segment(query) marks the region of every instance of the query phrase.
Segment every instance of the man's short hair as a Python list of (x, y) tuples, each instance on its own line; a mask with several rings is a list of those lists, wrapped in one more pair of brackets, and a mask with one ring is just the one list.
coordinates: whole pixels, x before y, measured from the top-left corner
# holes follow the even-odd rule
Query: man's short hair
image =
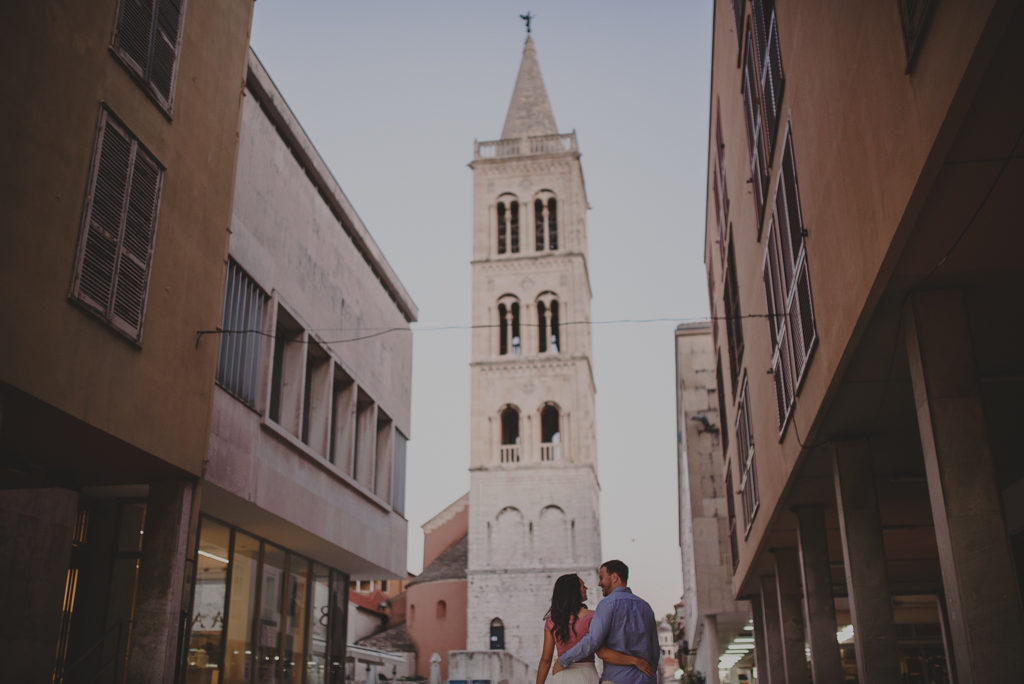
[(627, 565), (620, 560), (614, 559), (603, 563), (600, 567), (605, 569), (607, 574), (617, 574), (625, 586), (628, 582), (628, 575), (629, 571)]

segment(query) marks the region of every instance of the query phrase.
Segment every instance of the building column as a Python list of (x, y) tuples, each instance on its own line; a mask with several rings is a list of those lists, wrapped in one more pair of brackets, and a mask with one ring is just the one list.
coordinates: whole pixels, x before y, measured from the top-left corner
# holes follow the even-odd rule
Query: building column
[(798, 539), (801, 575), (804, 592), (804, 615), (808, 640), (810, 644), (812, 673), (815, 684), (842, 684), (845, 680), (842, 671), (840, 653), (836, 636), (837, 626), (831, 582), (831, 572), (823, 507), (808, 506), (795, 509), (798, 520)]
[(152, 482), (149, 489), (127, 669), (127, 681), (172, 682), (174, 678), (182, 605), (186, 551), (192, 508), (193, 484), (180, 480)]
[(759, 595), (749, 597), (751, 608), (751, 613), (754, 630), (753, 631), (755, 642), (755, 662), (759, 682), (768, 682), (769, 672), (766, 650), (767, 650), (764, 627), (764, 620), (762, 603)]
[(1024, 614), (989, 443), (979, 380), (974, 363), (970, 329), (962, 293), (954, 289), (914, 294), (908, 303), (906, 332), (909, 365), (947, 607), (951, 640), (956, 649), (955, 660), (959, 682), (997, 681), (1011, 673), (1024, 671)]
[(833, 468), (847, 588), (853, 625), (859, 681), (865, 684), (899, 684), (901, 680), (895, 627), (888, 581), (880, 519), (870, 453), (866, 441), (859, 440), (833, 443)]
[(774, 551), (776, 586), (778, 594), (778, 605), (783, 656), (785, 669), (785, 683), (790, 684), (809, 684), (809, 677), (805, 648), (804, 622), (802, 612), (803, 594), (800, 579), (800, 571), (796, 549), (783, 548)]
[(0, 682), (42, 682), (51, 680), (59, 635), (73, 538), (77, 518), (78, 494), (64, 489), (48, 488), (25, 490), (0, 490), (0, 586), (4, 587), (0, 593), (0, 642), (4, 655), (0, 660)]
[(778, 599), (778, 592), (774, 575), (762, 575), (760, 579), (760, 598), (762, 617), (761, 623), (765, 645), (765, 663), (766, 667), (764, 673), (759, 670), (759, 677), (764, 676), (767, 684), (786, 684), (786, 677)]
[(718, 672), (718, 662), (720, 651), (720, 646), (718, 636), (717, 615), (705, 615), (703, 619), (703, 625), (704, 637), (701, 647), (710, 657), (708, 661), (709, 665), (705, 671), (706, 677), (706, 684), (720, 684)]

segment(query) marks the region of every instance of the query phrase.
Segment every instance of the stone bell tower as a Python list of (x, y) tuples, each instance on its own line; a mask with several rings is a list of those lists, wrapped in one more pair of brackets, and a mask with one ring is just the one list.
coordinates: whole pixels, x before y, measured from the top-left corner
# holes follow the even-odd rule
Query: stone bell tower
[(476, 143), (471, 167), (474, 173), (472, 390), (467, 640), (468, 650), (503, 649), (535, 667), (543, 642), (542, 623), (556, 578), (562, 573), (579, 572), (597, 598), (596, 568), (600, 561), (599, 504), (595, 427), (595, 390), (592, 361), (586, 221), (587, 202), (575, 132), (559, 134), (541, 75), (533, 40), (528, 36), (500, 140)]

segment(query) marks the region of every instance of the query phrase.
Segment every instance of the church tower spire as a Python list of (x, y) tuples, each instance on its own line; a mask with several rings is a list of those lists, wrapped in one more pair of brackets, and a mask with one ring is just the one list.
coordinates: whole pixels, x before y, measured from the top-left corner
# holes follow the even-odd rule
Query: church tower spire
[(600, 563), (599, 492), (596, 451), (595, 400), (591, 336), (591, 293), (588, 271), (586, 216), (588, 208), (575, 132), (559, 134), (541, 75), (532, 38), (528, 37), (501, 139), (476, 142), (472, 163), (474, 189), (472, 285), (472, 324), (469, 546), (467, 570), (467, 647), (470, 651), (503, 650), (535, 668), (543, 641), (541, 626), (555, 580), (563, 573), (578, 573), (591, 588), (596, 587), (596, 567)]
[(558, 130), (541, 74), (533, 39), (528, 35), (525, 44), (520, 67), (501, 136), (504, 139), (557, 134)]

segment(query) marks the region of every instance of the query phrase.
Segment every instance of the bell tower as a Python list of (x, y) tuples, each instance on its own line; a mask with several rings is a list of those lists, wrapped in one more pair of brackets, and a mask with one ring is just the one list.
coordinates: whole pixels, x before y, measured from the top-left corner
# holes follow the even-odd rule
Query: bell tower
[(472, 167), (474, 181), (471, 438), (467, 642), (468, 650), (505, 649), (535, 668), (541, 650), (543, 621), (555, 579), (562, 573), (578, 572), (596, 595), (596, 568), (600, 561), (599, 502), (595, 426), (595, 387), (593, 378), (586, 220), (587, 202), (575, 132), (559, 134), (540, 71), (533, 39), (528, 36), (500, 140), (475, 143)]

